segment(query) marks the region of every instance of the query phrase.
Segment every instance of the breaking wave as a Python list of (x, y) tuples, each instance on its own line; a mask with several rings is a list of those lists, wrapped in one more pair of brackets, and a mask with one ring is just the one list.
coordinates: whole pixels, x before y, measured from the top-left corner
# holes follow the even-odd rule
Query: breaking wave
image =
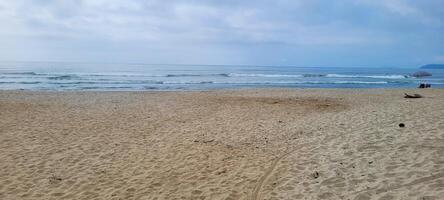
[(80, 77), (76, 75), (59, 75), (61, 76), (56, 76), (48, 77), (49, 80), (68, 80), (75, 79), (79, 79)]
[(326, 77), (335, 78), (366, 78), (383, 79), (403, 79), (408, 78), (411, 76), (403, 75), (353, 75), (335, 74), (327, 74)]
[(231, 73), (227, 75), (230, 77), (290, 77), (299, 78), (304, 77), (303, 75), (291, 74), (243, 74), (235, 73)]
[(375, 82), (367, 81), (250, 81), (252, 82), (246, 81), (238, 81), (240, 82), (235, 81), (229, 82), (205, 81), (197, 82), (191, 81), (187, 82), (175, 81), (167, 81), (162, 84), (223, 84), (244, 85), (273, 85), (294, 84), (387, 84), (390, 82), (384, 81), (373, 81)]

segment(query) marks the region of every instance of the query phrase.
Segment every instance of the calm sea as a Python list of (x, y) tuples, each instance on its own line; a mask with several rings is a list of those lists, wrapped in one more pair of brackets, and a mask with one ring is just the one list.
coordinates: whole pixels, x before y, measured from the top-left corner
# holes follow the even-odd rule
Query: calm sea
[(444, 70), (426, 70), (434, 76), (422, 78), (415, 78), (410, 75), (420, 68), (339, 68), (325, 67), (314, 68), (279, 66), (256, 66), (176, 65), (121, 64), (87, 63), (37, 62), (1, 62), (0, 67), (0, 90), (14, 90), (18, 89), (31, 90), (121, 90), (126, 91), (137, 90), (200, 90), (234, 88), (282, 87), (299, 88), (416, 88), (421, 81), (431, 83), (432, 87), (444, 88)]

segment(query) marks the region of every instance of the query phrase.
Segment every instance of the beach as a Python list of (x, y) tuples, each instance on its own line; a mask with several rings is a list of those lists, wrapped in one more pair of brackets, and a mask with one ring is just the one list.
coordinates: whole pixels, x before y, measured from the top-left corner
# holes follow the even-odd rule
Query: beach
[[(444, 198), (444, 89), (237, 89), (230, 90), (146, 92), (86, 92), (0, 91), (0, 199), (203, 199), (404, 199), (438, 200)], [(424, 98), (404, 99), (404, 93), (421, 94)]]

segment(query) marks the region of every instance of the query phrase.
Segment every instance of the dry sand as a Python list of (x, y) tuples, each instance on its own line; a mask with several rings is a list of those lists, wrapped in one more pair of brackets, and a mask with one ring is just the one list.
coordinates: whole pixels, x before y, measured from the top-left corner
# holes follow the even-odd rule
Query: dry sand
[[(413, 199), (417, 200), (444, 199), (444, 90), (393, 90), (371, 89), (366, 90), (326, 89), (296, 89), (292, 90), (271, 89), (191, 92), (46, 92), (0, 91), (0, 199), (202, 199)], [(419, 99), (403, 99), (403, 92), (419, 93), (426, 97)], [(398, 123), (404, 123), (406, 127), (400, 128)]]

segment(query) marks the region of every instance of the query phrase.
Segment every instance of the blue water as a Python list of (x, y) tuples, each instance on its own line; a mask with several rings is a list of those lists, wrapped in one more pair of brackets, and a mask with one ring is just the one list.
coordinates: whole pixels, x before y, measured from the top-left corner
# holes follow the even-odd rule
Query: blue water
[(130, 64), (80, 63), (42, 62), (2, 62), (0, 66), (0, 90), (14, 90), (18, 89), (33, 90), (146, 90), (199, 90), (237, 88), (289, 87), (294, 88), (416, 88), (420, 82), (431, 83), (433, 88), (444, 88), (444, 70), (425, 70), (432, 73), (432, 77), (416, 78), (409, 76), (420, 69), (416, 68), (341, 68), (321, 67), (317, 68), (278, 66), (244, 66), (166, 65)]

